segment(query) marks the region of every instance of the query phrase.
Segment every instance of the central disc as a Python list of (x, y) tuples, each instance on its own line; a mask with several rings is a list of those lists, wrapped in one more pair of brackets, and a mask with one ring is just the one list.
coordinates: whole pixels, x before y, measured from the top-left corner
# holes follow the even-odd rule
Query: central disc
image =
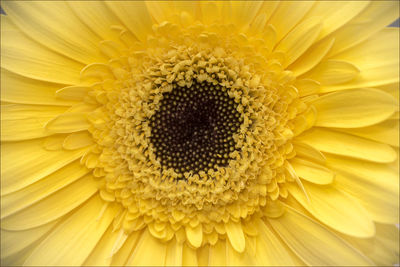
[(241, 119), (241, 115), (237, 110), (237, 104), (232, 97), (229, 96), (226, 88), (206, 82), (201, 82), (194, 81), (190, 87), (180, 87), (174, 83), (172, 91), (163, 93), (163, 97), (160, 103), (159, 108), (150, 119), (151, 133), (150, 140), (154, 147), (157, 158), (163, 167), (174, 169), (176, 173), (181, 174), (188, 172), (195, 174), (201, 171), (206, 171), (210, 169), (215, 169), (219, 166), (226, 166), (230, 158), (228, 154), (235, 150), (235, 144), (233, 136), (239, 130)]

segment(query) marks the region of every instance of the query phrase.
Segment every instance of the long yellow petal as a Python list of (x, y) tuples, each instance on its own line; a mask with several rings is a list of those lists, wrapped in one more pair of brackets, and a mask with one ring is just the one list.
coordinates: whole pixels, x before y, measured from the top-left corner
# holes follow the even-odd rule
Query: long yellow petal
[(284, 68), (292, 63), (304, 53), (313, 43), (319, 34), (321, 30), (322, 25), (320, 19), (312, 18), (304, 21), (298, 25), (285, 36), (277, 46), (274, 50), (284, 52), (286, 56), (285, 59)]
[(110, 266), (124, 266), (128, 260), (131, 254), (131, 253), (137, 244), (140, 237), (141, 237), (143, 230), (139, 230), (129, 234), (129, 236), (126, 240), (123, 245), (118, 251), (112, 258), (112, 260)]
[(302, 191), (297, 188), (294, 184), (289, 184), (288, 189), (291, 195), (298, 201), (313, 215), (322, 222), (340, 232), (353, 236), (364, 238), (373, 236), (375, 233), (374, 225), (367, 212), (363, 206), (343, 192), (337, 190), (331, 186), (325, 186), (323, 187), (304, 182), (304, 186), (309, 196), (310, 202), (306, 199)]
[(320, 224), (308, 217), (290, 208), (288, 208), (286, 213), (280, 217), (273, 219), (269, 218), (268, 221), (279, 235), (286, 243), (307, 265), (314, 266), (370, 266), (374, 264), (371, 261), (343, 240), (336, 235), (329, 229)]
[(227, 243), (222, 240), (218, 240), (216, 244), (212, 246), (210, 246), (209, 257), (208, 266), (226, 266), (227, 261), (226, 248)]
[(232, 246), (237, 252), (241, 253), (244, 251), (245, 247), (245, 237), (243, 231), (242, 226), (240, 222), (236, 223), (231, 221), (225, 224), (225, 228), (227, 235), (228, 238)]
[(397, 19), (399, 15), (398, 11), (399, 9), (399, 1), (370, 1), (370, 4), (360, 13), (350, 21), (329, 36), (333, 37), (336, 40), (334, 45), (328, 56), (332, 56), (353, 46), (365, 40)]
[(226, 266), (252, 266), (256, 265), (256, 262), (254, 257), (252, 254), (254, 253), (249, 252), (249, 248), (246, 247), (246, 249), (244, 252), (240, 253), (234, 248), (233, 248), (231, 244), (227, 239), (226, 241), (226, 260), (227, 258)]
[(290, 160), (290, 163), (294, 169), (297, 175), (305, 180), (315, 184), (319, 184), (324, 185), (332, 183), (335, 175), (331, 170), (327, 168), (322, 165), (306, 160), (297, 157)]
[(241, 29), (251, 23), (255, 18), (263, 3), (260, 1), (233, 1), (229, 4), (231, 4), (232, 11), (232, 15), (231, 17), (232, 23), (240, 29)]
[(52, 134), (44, 128), (47, 122), (67, 110), (67, 107), (53, 106), (24, 105), (19, 104), (13, 104), (9, 105), (1, 105), (1, 141), (18, 141), (43, 137), (50, 135)]
[(57, 90), (63, 87), (63, 85), (55, 84), (27, 78), (11, 72), (1, 68), (1, 99), (8, 102), (12, 103), (29, 104), (46, 105), (69, 106), (76, 104), (76, 101), (68, 100), (57, 99), (55, 96)]
[(80, 149), (81, 148), (86, 147), (93, 144), (94, 143), (92, 135), (87, 131), (83, 131), (79, 132), (73, 133), (67, 136), (63, 143), (63, 148), (70, 150)]
[(25, 262), (25, 265), (33, 265), (48, 266), (61, 264), (67, 266), (72, 266), (81, 265), (89, 255), (96, 245), (114, 218), (119, 209), (109, 206), (105, 211), (100, 219), (98, 220), (99, 212), (104, 204), (100, 197), (96, 196), (88, 201), (74, 213), (67, 218), (51, 232), (49, 236), (39, 244)]
[(294, 150), (296, 151), (296, 155), (302, 158), (306, 158), (307, 160), (311, 160), (317, 163), (325, 164), (326, 159), (324, 155), (318, 150), (306, 144), (300, 142), (296, 142), (292, 145), (294, 145)]
[(268, 22), (268, 23), (273, 25), (275, 27), (277, 35), (277, 41), (281, 40), (285, 36), (305, 15), (311, 8), (315, 3), (311, 1), (303, 1), (296, 3), (296, 5), (289, 1), (281, 1)]
[(329, 85), (342, 84), (350, 81), (354, 79), (358, 76), (360, 71), (351, 61), (335, 60), (330, 59), (321, 62), (314, 68), (309, 72), (302, 76), (304, 78), (316, 80), (322, 84), (320, 85)]
[(198, 224), (196, 227), (192, 227), (189, 225), (185, 227), (186, 235), (187, 239), (190, 243), (190, 244), (196, 248), (200, 247), (201, 246), (203, 237), (202, 224)]
[(143, 1), (131, 1), (133, 2), (125, 1), (107, 1), (106, 4), (112, 11), (138, 39), (143, 41), (147, 40), (148, 34), (152, 32), (152, 28), (153, 22), (146, 5)]
[(2, 185), (1, 190), (2, 195), (17, 191), (43, 178), (79, 158), (86, 152), (86, 148), (70, 151), (61, 150), (55, 151), (48, 151), (43, 146), (44, 139), (35, 139), (28, 141), (7, 143), (3, 143), (1, 147), (2, 156), (1, 159), (1, 181)]
[(187, 245), (189, 244), (184, 243), (183, 247), (182, 266), (198, 266), (197, 256), (196, 251), (196, 249), (192, 249), (192, 248)]
[(21, 210), (41, 200), (59, 190), (67, 186), (89, 172), (87, 168), (81, 165), (79, 161), (75, 161), (71, 163), (46, 177), (18, 191), (2, 196), (1, 201), (1, 217), (3, 218)]
[(259, 234), (256, 238), (256, 244), (254, 248), (256, 252), (254, 256), (257, 265), (264, 266), (294, 266), (295, 263), (289, 253), (288, 249), (284, 245), (280, 239), (276, 235), (270, 227), (270, 226), (260, 219), (257, 218), (255, 222), (258, 226)]
[(6, 258), (16, 254), (23, 250), (41, 238), (53, 228), (60, 221), (53, 221), (53, 222), (43, 225), (39, 227), (23, 231), (9, 231), (1, 229), (1, 259)]
[(360, 74), (355, 79), (344, 84), (323, 84), (320, 92), (327, 92), (354, 88), (371, 87), (394, 83), (399, 81), (399, 28), (387, 28), (375, 34), (365, 41), (339, 54), (336, 55), (331, 59), (351, 62), (359, 68)]
[(98, 185), (93, 176), (89, 174), (56, 192), (36, 203), (16, 213), (6, 217), (2, 221), (2, 228), (9, 230), (21, 230), (33, 228), (55, 220), (66, 214), (83, 203), (98, 191)]
[(165, 266), (181, 266), (182, 264), (183, 244), (178, 242), (177, 242), (175, 238), (173, 238), (168, 244), (165, 262)]
[[(32, 2), (13, 2), (2, 3), (2, 7), (10, 18), (12, 22), (16, 24), (22, 31), (34, 40), (51, 49), (70, 58), (74, 59), (82, 63), (87, 64), (93, 62), (105, 61), (99, 52), (98, 42), (102, 40), (92, 32), (73, 12), (66, 2), (42, 2), (38, 1)], [(58, 61), (53, 61), (52, 64)]]
[(68, 133), (77, 132), (81, 131), (86, 130), (89, 128), (90, 124), (86, 117), (87, 114), (83, 112), (68, 112), (61, 114), (50, 121), (45, 125), (46, 129), (51, 132), (54, 133)]
[(378, 89), (354, 89), (328, 94), (321, 97), (314, 101), (313, 105), (317, 108), (318, 114), (315, 124), (317, 126), (345, 128), (355, 128), (369, 126), (383, 121), (391, 116), (398, 108), (395, 99), (390, 95)]
[(376, 221), (384, 223), (398, 223), (399, 217), (399, 180), (397, 171), (392, 169), (387, 165), (367, 162), (356, 160), (346, 159), (329, 155), (327, 161), (327, 165), (338, 173), (335, 185), (339, 189), (355, 196), (366, 209), (372, 218)]
[(347, 237), (343, 237), (350, 243), (361, 251), (371, 259), (378, 266), (396, 266), (399, 262), (399, 235), (400, 237), (399, 229), (394, 225), (376, 224), (377, 231), (376, 235), (372, 238), (368, 239), (358, 239)]
[(160, 240), (152, 236), (152, 235), (147, 229), (141, 236), (137, 244), (135, 249), (131, 252), (131, 256), (125, 265), (134, 266), (164, 266), (165, 261), (165, 257), (167, 249), (167, 245)]
[(345, 132), (354, 135), (376, 141), (394, 146), (399, 147), (399, 119), (390, 119), (374, 125), (366, 127), (361, 128), (347, 129), (339, 129), (339, 131)]
[(397, 157), (396, 151), (388, 145), (379, 143), (355, 136), (350, 135), (321, 128), (314, 128), (295, 138), (300, 141), (305, 143), (321, 151), (339, 155), (351, 157), (376, 162), (380, 162), (382, 163), (395, 161)]
[[(50, 50), (29, 38), (17, 29), (9, 20), (9, 15), (5, 16), (1, 15), (1, 20), (2, 24), (1, 31), (2, 36), (1, 41), (2, 67), (17, 74), (34, 79), (51, 82), (65, 84), (78, 84), (80, 80), (79, 72), (84, 66), (83, 64), (79, 63)], [(29, 2), (9, 2), (4, 4), (15, 4), (13, 3), (24, 4)]]

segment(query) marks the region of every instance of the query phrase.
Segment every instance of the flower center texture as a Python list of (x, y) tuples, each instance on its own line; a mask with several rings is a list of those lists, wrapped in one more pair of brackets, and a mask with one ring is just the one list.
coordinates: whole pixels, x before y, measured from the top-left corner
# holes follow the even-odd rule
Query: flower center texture
[(98, 79), (85, 98), (86, 105), (98, 107), (87, 116), (92, 125), (89, 129), (97, 144), (90, 154), (85, 155), (83, 160), (99, 179), (101, 185), (100, 194), (103, 199), (123, 206), (124, 212), (119, 215), (117, 227), (122, 227), (127, 234), (147, 226), (153, 236), (166, 241), (175, 236), (180, 240), (187, 240), (191, 246), (198, 247), (204, 244), (214, 244), (221, 238), (236, 238), (230, 234), (237, 232), (240, 238), (232, 244), (237, 251), (243, 251), (245, 235), (256, 234), (243, 232), (241, 225), (251, 221), (252, 216), (279, 216), (283, 211), (278, 198), (286, 198), (288, 192), (286, 184), (299, 180), (287, 160), (294, 157), (295, 153), (291, 141), (292, 137), (309, 128), (313, 117), (313, 110), (299, 97), (297, 89), (293, 86), (295, 79), (291, 72), (285, 71), (278, 59), (283, 55), (271, 51), (267, 44), (261, 44), (257, 36), (249, 38), (240, 33), (233, 25), (208, 26), (201, 24), (181, 27), (179, 23), (165, 22), (153, 27), (154, 35), (149, 37), (145, 44), (137, 41), (125, 31), (121, 31), (121, 40), (127, 48), (123, 48), (114, 43), (105, 43), (105, 52), (111, 55), (108, 64), (89, 64), (82, 72), (83, 79)]

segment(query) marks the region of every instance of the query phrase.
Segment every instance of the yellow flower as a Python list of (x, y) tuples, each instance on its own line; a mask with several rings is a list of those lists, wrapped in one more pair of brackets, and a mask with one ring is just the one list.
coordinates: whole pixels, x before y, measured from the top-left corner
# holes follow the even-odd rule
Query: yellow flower
[(398, 238), (399, 209), (398, 144), (399, 28), (384, 28), (398, 17), (399, 1), (255, 1), (192, 1), (119, 1), (100, 2), (94, 1), (2, 1), (2, 7), (7, 15), (1, 15), (1, 142), (1, 265), (153, 265), (243, 265), (282, 266), (305, 265), (391, 265), (399, 261)]

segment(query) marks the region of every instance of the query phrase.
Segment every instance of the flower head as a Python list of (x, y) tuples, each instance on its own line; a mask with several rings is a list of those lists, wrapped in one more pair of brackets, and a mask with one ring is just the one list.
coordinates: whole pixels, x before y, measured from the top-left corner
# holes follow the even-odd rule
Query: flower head
[(2, 263), (7, 264), (46, 265), (174, 265), (281, 265), (388, 265), (398, 261), (398, 194), (398, 128), (399, 28), (383, 28), (398, 17), (398, 2), (382, 1), (327, 2), (195, 1), (25, 2), (2, 2), (6, 15), (2, 15), (2, 187)]

